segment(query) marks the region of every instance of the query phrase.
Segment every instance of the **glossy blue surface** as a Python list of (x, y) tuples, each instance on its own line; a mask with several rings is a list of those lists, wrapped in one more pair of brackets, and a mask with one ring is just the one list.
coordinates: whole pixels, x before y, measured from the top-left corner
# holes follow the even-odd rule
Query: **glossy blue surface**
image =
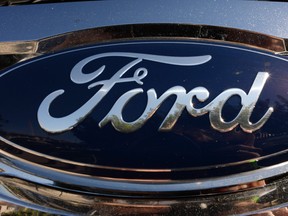
[[(184, 113), (171, 132), (159, 135), (157, 130), (164, 117), (158, 112), (146, 127), (126, 137), (118, 132), (108, 123), (101, 131), (97, 125), (101, 118), (97, 116), (99, 106), (78, 128), (64, 134), (51, 135), (41, 129), (38, 124), (36, 114), (39, 103), (52, 91), (62, 88), (69, 94), (59, 98), (53, 109), (53, 115), (60, 115), (78, 107), (75, 101), (88, 99), (97, 89), (88, 90), (86, 85), (79, 89), (69, 78), (71, 68), (82, 56), (63, 54), (60, 60), (55, 54), (45, 61), (44, 56), (26, 65), (22, 63), (18, 69), (14, 68), (12, 73), (0, 78), (1, 99), (0, 114), (0, 135), (20, 145), (15, 147), (7, 140), (0, 142), (1, 154), (1, 176), (0, 195), (1, 199), (19, 205), (61, 215), (85, 215), (93, 213), (107, 215), (139, 215), (245, 215), (266, 213), (287, 214), (287, 176), (287, 121), (287, 62), (265, 52), (261, 54), (243, 52), (237, 54), (229, 49), (224, 52), (218, 48), (211, 52), (217, 61), (205, 66), (207, 71), (197, 69), (197, 76), (202, 80), (195, 81), (192, 73), (188, 83), (181, 80), (181, 73), (190, 72), (181, 70), (175, 79), (175, 70), (168, 76), (161, 70), (162, 66), (150, 65), (148, 79), (144, 81), (145, 91), (151, 87), (153, 82), (159, 84), (157, 92), (162, 92), (172, 85), (179, 84), (189, 90), (196, 85), (205, 85), (212, 94), (208, 101), (226, 88), (237, 87), (248, 91), (258, 71), (266, 71), (272, 74), (265, 85), (254, 112), (253, 123), (268, 107), (273, 106), (275, 110), (268, 122), (258, 131), (252, 134), (243, 133), (241, 129), (226, 133), (220, 133), (211, 129), (207, 115), (200, 120)], [(124, 24), (149, 23), (179, 23), (219, 26), (249, 30), (269, 35), (288, 38), (288, 3), (261, 1), (234, 1), (146, 0), (116, 0), (114, 1), (97, 1), (0, 7), (0, 42), (34, 40), (83, 29)], [(138, 170), (134, 172), (106, 169), (100, 169), (96, 164), (150, 168), (177, 168), (148, 173)], [(105, 101), (111, 106), (120, 94), (133, 86), (114, 88)], [(228, 102), (225, 116), (231, 116), (238, 112), (233, 109), (239, 107), (239, 100), (235, 99)], [(139, 103), (131, 103), (127, 117), (143, 104), (144, 95)], [(90, 163), (93, 167), (77, 166), (62, 159)], [(62, 158), (59, 160), (43, 156), (40, 152)], [(154, 69), (159, 67), (161, 78), (156, 79)], [(0, 53), (5, 54), (5, 42), (0, 49)], [(105, 105), (102, 111), (102, 118), (108, 111)], [(128, 181), (135, 179), (145, 179), (137, 183)], [(111, 181), (97, 176), (116, 178)], [(18, 55), (20, 50), (16, 49), (10, 53)], [(171, 53), (175, 54), (175, 47), (169, 47)], [(37, 152), (26, 151), (20, 148), (25, 147)], [(92, 53), (80, 52), (83, 57)], [(119, 199), (123, 195), (129, 195), (127, 199)], [(176, 169), (187, 166), (187, 170)], [(148, 194), (150, 198), (140, 199)], [(96, 143), (100, 135), (102, 141)], [(181, 197), (173, 197), (177, 192)], [(160, 184), (154, 179), (163, 180)], [(59, 169), (52, 172), (51, 167)], [(36, 162), (44, 166), (35, 166)], [(157, 199), (161, 194), (164, 199)], [(223, 166), (214, 165), (220, 162)], [(171, 103), (166, 105), (168, 110)], [(207, 168), (208, 163), (213, 165)]]
[[(160, 171), (141, 178), (181, 178), (210, 177), (255, 169), (261, 166), (269, 166), (285, 160), (285, 152), (287, 145), (287, 95), (286, 76), (287, 60), (273, 54), (240, 46), (215, 43), (178, 40), (166, 41), (155, 41), (131, 41), (98, 45), (40, 57), (15, 66), (2, 73), (0, 89), (2, 100), (6, 102), (0, 107), (1, 123), (1, 136), (8, 141), (2, 142), (2, 149), (17, 156), (36, 163), (69, 171), (99, 176), (138, 178), (140, 174), (124, 174), (120, 171), (113, 171), (108, 167), (135, 169), (193, 169), (203, 169), (207, 166), (216, 167), (220, 164), (227, 164), (266, 157), (276, 153), (280, 153), (270, 160), (256, 164), (244, 162), (245, 168), (238, 167), (228, 171), (189, 172), (180, 176)], [(123, 118), (129, 122), (138, 118), (142, 113), (147, 103), (147, 90), (154, 88), (158, 97), (171, 87), (180, 86), (189, 91), (193, 88), (203, 86), (210, 92), (208, 100), (203, 103), (196, 99), (192, 100), (196, 108), (202, 108), (227, 89), (238, 88), (248, 93), (258, 72), (266, 72), (270, 74), (252, 114), (250, 121), (255, 124), (271, 106), (275, 110), (262, 128), (252, 133), (247, 133), (238, 127), (229, 132), (220, 132), (212, 128), (207, 114), (199, 117), (193, 117), (184, 109), (173, 128), (166, 132), (157, 130), (175, 101), (175, 96), (168, 97), (153, 116), (137, 131), (129, 133), (119, 132), (109, 123), (100, 128), (98, 124), (122, 95), (131, 89), (142, 88), (144, 92), (132, 98), (123, 109)], [(193, 66), (179, 66), (144, 60), (126, 72), (123, 77), (132, 77), (137, 68), (147, 68), (148, 74), (143, 80), (143, 86), (135, 82), (117, 83), (86, 117), (73, 129), (66, 132), (53, 134), (41, 129), (36, 115), (40, 105), (47, 95), (62, 88), (65, 92), (53, 101), (49, 110), (52, 117), (66, 116), (78, 109), (100, 90), (101, 85), (87, 90), (88, 85), (96, 81), (108, 80), (121, 68), (136, 59), (132, 57), (108, 57), (90, 62), (84, 69), (84, 73), (90, 73), (105, 64), (106, 68), (100, 77), (86, 84), (76, 84), (70, 78), (71, 69), (80, 61), (93, 55), (112, 52), (137, 53), (180, 57), (209, 55), (213, 58), (204, 64)], [(226, 122), (234, 119), (241, 109), (239, 97), (233, 96), (225, 103), (222, 116)], [(69, 165), (70, 161), (97, 166), (93, 168), (80, 168), (74, 165)], [(59, 159), (55, 164), (49, 156)], [(19, 146), (36, 152), (23, 151)], [(13, 147), (9, 141), (17, 145)], [(61, 163), (63, 159), (68, 161)]]
[(0, 7), (0, 41), (33, 40), (81, 29), (124, 24), (151, 23), (169, 23), (198, 24), (219, 26), (236, 28), (254, 31), (280, 37), (288, 38), (288, 31), (287, 27), (288, 17), (288, 4), (281, 2), (251, 1), (214, 1), (210, 0), (206, 1), (174, 0), (151, 0), (145, 1), (137, 0), (135, 1), (125, 0), (119, 1), (98, 1), (51, 4), (37, 5), (31, 5), (8, 7)]

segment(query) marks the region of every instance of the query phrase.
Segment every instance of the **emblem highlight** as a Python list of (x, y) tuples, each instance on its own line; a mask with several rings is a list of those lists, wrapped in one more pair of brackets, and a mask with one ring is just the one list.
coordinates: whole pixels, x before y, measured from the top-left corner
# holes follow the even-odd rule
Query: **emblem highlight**
[[(160, 131), (168, 131), (172, 129), (185, 108), (191, 116), (196, 117), (209, 113), (210, 124), (216, 130), (222, 132), (227, 132), (233, 130), (238, 124), (246, 132), (250, 133), (261, 128), (269, 118), (273, 111), (273, 107), (269, 107), (265, 114), (255, 123), (250, 123), (250, 117), (267, 80), (269, 76), (269, 72), (258, 72), (258, 73), (247, 95), (242, 89), (236, 88), (232, 88), (225, 90), (216, 97), (209, 103), (201, 108), (195, 108), (191, 100), (195, 98), (200, 102), (205, 102), (209, 97), (209, 92), (205, 87), (199, 86), (187, 92), (185, 88), (181, 86), (174, 86), (165, 91), (162, 95), (158, 96), (154, 88), (147, 90), (147, 103), (144, 111), (138, 119), (128, 122), (123, 119), (122, 111), (132, 98), (145, 91), (141, 88), (136, 88), (128, 91), (120, 96), (108, 113), (99, 123), (100, 128), (111, 122), (114, 128), (120, 132), (127, 133), (135, 131), (141, 128), (149, 118), (151, 118), (164, 101), (171, 95), (175, 95), (176, 99), (174, 103), (159, 128)], [(148, 74), (147, 68), (142, 67), (138, 67), (135, 71), (132, 77), (123, 77), (123, 75), (144, 60), (165, 64), (180, 66), (192, 66), (204, 64), (212, 59), (211, 55), (186, 57), (165, 56), (136, 53), (112, 52), (90, 56), (77, 63), (73, 68), (70, 75), (71, 80), (77, 84), (84, 84), (94, 80), (105, 71), (105, 64), (97, 70), (91, 73), (85, 74), (82, 72), (85, 65), (91, 62), (102, 58), (111, 57), (125, 57), (133, 59), (114, 74), (110, 79), (97, 81), (89, 85), (88, 89), (98, 86), (102, 86), (89, 100), (78, 109), (72, 113), (66, 116), (58, 118), (51, 116), (49, 111), (51, 103), (57, 98), (65, 92), (63, 89), (57, 90), (48, 95), (42, 102), (39, 107), (37, 115), (41, 128), (50, 133), (61, 133), (72, 129), (78, 125), (83, 119), (90, 114), (99, 103), (109, 92), (116, 84), (128, 82), (135, 82), (140, 85), (143, 85), (143, 80)], [(222, 109), (227, 100), (235, 95), (240, 97), (242, 108), (233, 120), (226, 122), (222, 117)]]

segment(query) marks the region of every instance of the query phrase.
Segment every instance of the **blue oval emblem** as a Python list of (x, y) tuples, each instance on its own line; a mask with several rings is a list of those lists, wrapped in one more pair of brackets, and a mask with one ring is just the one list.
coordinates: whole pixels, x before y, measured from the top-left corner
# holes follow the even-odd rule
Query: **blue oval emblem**
[[(256, 169), (261, 166), (269, 166), (285, 161), (287, 132), (288, 127), (286, 70), (288, 65), (287, 60), (272, 53), (242, 46), (178, 39), (180, 40), (157, 40), (114, 42), (70, 50), (44, 56), (19, 64), (1, 73), (0, 82), (2, 103), (0, 107), (1, 125), (1, 148), (7, 153), (38, 164), (70, 172), (110, 178), (143, 179), (185, 179), (221, 176)], [(224, 167), (221, 173), (215, 168)]]

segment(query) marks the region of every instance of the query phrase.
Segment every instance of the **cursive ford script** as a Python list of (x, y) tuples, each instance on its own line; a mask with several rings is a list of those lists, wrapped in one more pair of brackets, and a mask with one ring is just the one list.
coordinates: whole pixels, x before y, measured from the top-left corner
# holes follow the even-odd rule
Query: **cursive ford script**
[[(195, 108), (191, 100), (195, 97), (198, 101), (203, 102), (209, 98), (209, 91), (204, 87), (195, 87), (187, 93), (185, 88), (181, 86), (175, 86), (170, 88), (159, 97), (154, 89), (147, 90), (147, 104), (145, 109), (139, 118), (132, 122), (128, 122), (123, 119), (122, 113), (125, 106), (136, 95), (144, 92), (142, 88), (135, 88), (123, 94), (115, 103), (108, 113), (99, 123), (99, 128), (111, 122), (114, 128), (121, 132), (132, 132), (142, 127), (145, 123), (157, 110), (166, 99), (171, 95), (175, 95), (176, 99), (172, 107), (160, 126), (159, 130), (164, 131), (171, 130), (185, 108), (191, 116), (197, 117), (209, 113), (210, 124), (216, 130), (222, 132), (227, 132), (233, 130), (238, 124), (246, 132), (250, 133), (262, 127), (273, 112), (273, 108), (271, 106), (257, 123), (250, 123), (250, 117), (267, 79), (270, 75), (266, 72), (258, 72), (256, 77), (247, 95), (242, 89), (236, 88), (227, 89), (221, 93), (205, 106), (201, 108)], [(143, 67), (138, 67), (135, 71), (133, 77), (123, 77), (124, 74), (142, 61), (146, 60), (165, 64), (183, 66), (192, 66), (204, 64), (212, 59), (211, 55), (186, 57), (166, 56), (155, 55), (136, 53), (113, 52), (94, 55), (86, 58), (77, 63), (72, 69), (70, 77), (73, 82), (77, 84), (85, 84), (95, 79), (106, 70), (104, 65), (94, 72), (87, 74), (82, 73), (84, 66), (95, 60), (108, 57), (125, 57), (133, 59), (129, 63), (125, 65), (119, 70), (108, 80), (100, 80), (88, 86), (89, 90), (97, 85), (101, 87), (89, 100), (78, 109), (72, 113), (64, 117), (56, 118), (50, 115), (49, 110), (51, 103), (66, 91), (61, 89), (53, 92), (46, 97), (40, 105), (37, 115), (40, 126), (47, 132), (56, 133), (67, 131), (72, 129), (80, 123), (86, 116), (90, 114), (97, 105), (116, 84), (128, 82), (135, 82), (140, 85), (144, 85), (142, 80), (148, 75), (148, 70)], [(232, 120), (228, 122), (222, 118), (222, 109), (227, 100), (235, 95), (240, 96), (242, 107), (237, 116)]]

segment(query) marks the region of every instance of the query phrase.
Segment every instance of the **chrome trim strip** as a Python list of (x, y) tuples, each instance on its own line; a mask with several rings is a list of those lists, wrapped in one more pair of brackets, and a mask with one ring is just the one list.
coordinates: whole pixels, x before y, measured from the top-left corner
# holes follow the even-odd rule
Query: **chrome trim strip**
[[(67, 188), (57, 185), (66, 185), (69, 181), (69, 188), (75, 188), (72, 190), (84, 193), (99, 193), (108, 195), (113, 194), (120, 197), (126, 194), (143, 197), (151, 195), (153, 196), (170, 193), (178, 193), (192, 191), (206, 190), (216, 188), (222, 188), (266, 179), (287, 173), (288, 171), (288, 162), (285, 162), (265, 168), (247, 172), (221, 177), (180, 181), (168, 180), (157, 181), (153, 180), (140, 180), (116, 179), (101, 177), (96, 177), (90, 178), (92, 176), (75, 173), (70, 173), (66, 171), (62, 171), (37, 164), (32, 163), (1, 151), (2, 152), (1, 165), (3, 171), (0, 175), (3, 176), (13, 176), (21, 179), (23, 178), (32, 182), (39, 183), (39, 180), (32, 180), (29, 176), (25, 177), (27, 172), (36, 175), (42, 180), (40, 182), (46, 181), (45, 185), (59, 188), (67, 190)], [(53, 171), (53, 177), (51, 177), (51, 171)], [(118, 190), (117, 194), (114, 193)]]
[(286, 51), (285, 41), (281, 38), (245, 30), (222, 27), (204, 25), (172, 24), (166, 24), (145, 24), (123, 25), (104, 27), (94, 28), (76, 31), (37, 40), (27, 41), (4, 42), (0, 42), (0, 55), (15, 54), (42, 54), (89, 45), (97, 43), (129, 39), (133, 38), (133, 40), (153, 39), (157, 40), (158, 38), (162, 40), (177, 39), (203, 39), (222, 42), (228, 42), (239, 43), (243, 45), (253, 46), (262, 49), (268, 50), (274, 52), (282, 52)]
[[(280, 180), (276, 180), (272, 182), (260, 181), (245, 185), (241, 185), (225, 190), (229, 193), (218, 195), (204, 194), (192, 197), (188, 193), (183, 193), (181, 197), (170, 196), (162, 198), (142, 199), (141, 197), (132, 199), (128, 197), (118, 197), (100, 196), (89, 194), (80, 194), (75, 192), (56, 189), (34, 184), (20, 179), (10, 178), (4, 178), (0, 177), (0, 188), (2, 192), (5, 191), (4, 196), (0, 196), (1, 198), (11, 202), (41, 210), (45, 210), (51, 213), (65, 215), (71, 215), (71, 211), (77, 215), (92, 215), (95, 213), (102, 215), (114, 215), (118, 213), (125, 215), (143, 214), (148, 215), (152, 214), (171, 215), (221, 215), (225, 216), (230, 215), (246, 215), (250, 213), (256, 214), (261, 212), (272, 211), (278, 208), (282, 208), (287, 206), (286, 200), (288, 195), (285, 191), (287, 183), (287, 177)], [(253, 189), (248, 187), (254, 185)], [(285, 209), (282, 210), (285, 214)], [(50, 208), (59, 210), (52, 210)]]

